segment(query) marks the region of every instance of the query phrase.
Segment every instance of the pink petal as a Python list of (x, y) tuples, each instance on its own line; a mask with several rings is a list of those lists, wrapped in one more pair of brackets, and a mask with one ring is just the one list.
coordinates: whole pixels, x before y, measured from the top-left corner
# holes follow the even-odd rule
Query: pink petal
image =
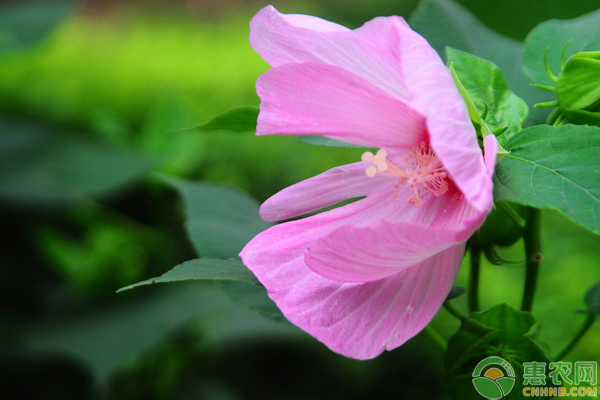
[(392, 192), (384, 190), (370, 195), (368, 199), (376, 205), (376, 210), (383, 214), (374, 214), (370, 209), (354, 213), (346, 224), (322, 236), (316, 236), (305, 253), (305, 264), (315, 272), (329, 279), (347, 282), (364, 282), (384, 278), (416, 264), (450, 247), (467, 240), (484, 221), (486, 214), (478, 211), (458, 192), (440, 197), (430, 195), (423, 197), (423, 202), (418, 208), (405, 201), (413, 191), (408, 187), (401, 187)]
[(272, 7), (267, 7), (258, 13), (252, 22), (250, 40), (255, 50), (273, 66), (289, 63), (308, 62), (319, 62), (339, 66), (360, 76), (399, 99), (403, 99), (422, 114), (427, 116), (427, 124), (433, 148), (441, 159), (453, 180), (471, 203), (479, 210), (487, 212), (491, 205), (491, 181), (487, 176), (474, 131), (464, 104), (447, 69), (435, 51), (422, 36), (411, 30), (404, 20), (397, 17), (377, 18), (368, 22), (362, 27), (353, 31), (346, 30), (338, 25), (324, 24), (314, 17), (302, 16), (287, 16), (279, 13)]
[[(369, 194), (367, 198), (335, 209), (302, 219), (277, 225), (258, 235), (253, 241), (253, 249), (260, 249), (261, 263), (271, 263), (272, 269), (297, 257), (305, 257), (305, 263), (316, 272), (331, 279), (346, 281), (370, 281), (391, 275), (466, 239), (482, 224), (485, 215), (472, 207), (458, 192), (453, 195), (438, 197), (431, 196), (425, 197), (420, 207), (415, 207), (406, 201), (412, 190), (408, 187), (395, 188), (392, 181), (388, 186), (384, 181), (378, 191)], [(302, 198), (300, 191), (296, 191), (298, 198)]]
[(251, 241), (241, 254), (245, 263), (265, 286), (270, 296), (290, 321), (314, 336), (333, 350), (346, 356), (359, 359), (368, 359), (376, 356), (385, 350), (390, 350), (399, 346), (415, 335), (429, 323), (445, 299), (454, 282), (464, 253), (464, 245), (457, 245), (428, 259), (416, 266), (384, 279), (366, 283), (341, 283), (329, 280), (314, 273), (304, 265), (301, 257), (297, 257), (280, 264), (265, 263), (266, 259), (260, 256), (262, 248)]
[(436, 52), (424, 38), (404, 24), (395, 24), (398, 34), (402, 39), (398, 50), (402, 57), (402, 62), (399, 67), (406, 82), (411, 83), (406, 86), (411, 95), (410, 105), (426, 116), (431, 145), (456, 184), (466, 197), (478, 210), (488, 212), (491, 206), (491, 184), (477, 141), (475, 131), (469, 118), (466, 106), (448, 70)]
[[(391, 28), (390, 18), (377, 18), (368, 22), (362, 27), (352, 31), (338, 25), (326, 24), (314, 17), (281, 14), (270, 5), (259, 11), (250, 23), (250, 43), (260, 56), (274, 67), (289, 63), (317, 62), (341, 67), (365, 79), (399, 99), (408, 99), (399, 68), (399, 38), (396, 31)], [(400, 17), (392, 17), (396, 24), (406, 24)]]
[(352, 143), (369, 146), (396, 147), (410, 148), (419, 144), (426, 136), (424, 118), (404, 103), (371, 84), (364, 79), (338, 67), (321, 64), (288, 64), (269, 70), (257, 80), (257, 92), (261, 99), (261, 109), (258, 120), (257, 134), (318, 134)]
[[(399, 224), (403, 221), (410, 224), (443, 231), (466, 232), (459, 239), (465, 239), (482, 224), (485, 214), (474, 209), (458, 192), (451, 195), (438, 197), (430, 196), (424, 198), (421, 206), (415, 207), (407, 202), (408, 196), (413, 193), (410, 187), (395, 188), (392, 181), (389, 186), (385, 184), (378, 190), (369, 194), (366, 198), (341, 207), (305, 218), (276, 225), (258, 235), (247, 248), (261, 249), (257, 257), (265, 258), (260, 262), (271, 264), (273, 268), (294, 258), (302, 256), (309, 246), (315, 246), (316, 241), (345, 226), (356, 229), (369, 227), (382, 221), (392, 221)], [(402, 254), (398, 254), (397, 262), (402, 265), (408, 265), (402, 258)], [(300, 192), (295, 192), (296, 198), (302, 198)], [(373, 279), (365, 275), (364, 281)], [(370, 261), (375, 264), (376, 259)], [(383, 266), (387, 265), (384, 259)], [(322, 197), (324, 202), (327, 197)]]
[(468, 239), (472, 232), (471, 230), (456, 231), (404, 222), (396, 223), (388, 221), (380, 221), (367, 227), (359, 228), (347, 225), (318, 240), (307, 249), (304, 260), (307, 266), (316, 273), (328, 279), (343, 282), (363, 282), (372, 281), (391, 276), (407, 268), (414, 266), (439, 253)]
[(316, 240), (353, 221), (360, 225), (361, 223), (366, 224), (379, 220), (389, 213), (390, 205), (381, 204), (382, 194), (377, 194), (338, 208), (305, 218), (276, 225), (257, 235), (244, 249), (241, 254), (243, 258), (247, 252), (253, 252), (252, 256), (256, 262), (263, 264), (269, 264), (274, 268), (295, 258), (302, 256), (309, 244)]
[(366, 176), (365, 171), (367, 164), (362, 162), (358, 162), (334, 168), (286, 188), (269, 198), (261, 205), (260, 214), (263, 219), (270, 221), (275, 221), (287, 219), (329, 206), (342, 201), (364, 196), (376, 191), (385, 185), (390, 183), (389, 177), (378, 175), (372, 178)]

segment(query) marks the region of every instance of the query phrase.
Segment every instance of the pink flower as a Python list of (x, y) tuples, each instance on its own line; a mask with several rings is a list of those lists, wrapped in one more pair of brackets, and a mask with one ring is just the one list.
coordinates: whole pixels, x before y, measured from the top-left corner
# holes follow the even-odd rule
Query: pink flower
[(464, 103), (447, 69), (432, 47), (400, 17), (376, 18), (354, 30), (314, 17), (302, 15), (283, 15), (270, 6), (261, 10), (251, 22), (250, 41), (254, 49), (273, 67), (258, 79), (256, 88), (262, 102), (256, 134), (317, 134), (355, 144), (381, 148), (376, 154), (366, 152), (359, 162), (338, 167), (282, 190), (263, 203), (260, 212), (264, 219), (274, 221), (288, 219), (349, 199), (363, 198), (347, 205), (272, 227), (258, 235), (243, 250), (239, 255), (267, 289), (269, 294), (287, 318), (335, 351), (352, 358), (367, 359), (401, 345), (424, 328), (442, 305), (454, 282), (464, 254), (465, 242), (484, 220), (492, 205), (492, 177), (497, 147), (493, 134), (484, 139), (485, 162)]

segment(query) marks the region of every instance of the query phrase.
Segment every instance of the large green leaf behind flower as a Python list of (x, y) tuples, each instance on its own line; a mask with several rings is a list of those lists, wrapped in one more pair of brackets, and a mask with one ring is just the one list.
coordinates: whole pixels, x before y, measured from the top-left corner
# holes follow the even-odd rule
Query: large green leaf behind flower
[(258, 217), (258, 203), (246, 193), (236, 188), (220, 185), (192, 182), (167, 177), (168, 182), (174, 186), (180, 193), (185, 207), (186, 224), (188, 235), (198, 254), (203, 257), (219, 259), (237, 258), (239, 253), (247, 242), (255, 235), (271, 225)]
[(563, 213), (577, 223), (599, 235), (600, 232), (600, 128), (588, 126), (570, 125), (559, 127), (541, 125), (527, 128), (508, 142), (507, 148), (511, 153), (505, 156), (497, 166), (494, 179), (494, 196), (496, 200), (510, 200), (522, 204), (540, 208), (553, 208)]

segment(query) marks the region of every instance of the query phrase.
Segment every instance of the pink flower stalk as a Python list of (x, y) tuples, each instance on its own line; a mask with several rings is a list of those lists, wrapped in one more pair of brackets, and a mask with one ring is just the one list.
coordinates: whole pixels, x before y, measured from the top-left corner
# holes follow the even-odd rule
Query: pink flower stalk
[(251, 21), (250, 41), (254, 49), (273, 67), (257, 80), (257, 90), (262, 101), (256, 134), (317, 135), (381, 149), (375, 153), (365, 152), (361, 161), (335, 168), (287, 188), (268, 199), (260, 208), (262, 218), (272, 221), (286, 220), (349, 199), (361, 199), (331, 210), (274, 226), (256, 236), (239, 255), (266, 288), (270, 296), (290, 321), (314, 336), (336, 352), (358, 359), (367, 359), (399, 346), (422, 330), (438, 311), (453, 285), (464, 255), (465, 242), (482, 223), (492, 206), (492, 180), (497, 144), (493, 134), (484, 139), (485, 160), (465, 105), (449, 72), (433, 48), (400, 17), (375, 18), (354, 31), (331, 22), (305, 15), (283, 15), (270, 5), (262, 10)]

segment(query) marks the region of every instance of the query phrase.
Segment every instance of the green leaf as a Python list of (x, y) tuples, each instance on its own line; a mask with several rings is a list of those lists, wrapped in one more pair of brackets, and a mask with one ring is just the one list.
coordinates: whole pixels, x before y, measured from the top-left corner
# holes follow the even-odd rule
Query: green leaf
[(117, 293), (143, 286), (159, 283), (164, 283), (194, 280), (209, 281), (231, 280), (232, 281), (244, 281), (256, 284), (259, 282), (256, 278), (241, 261), (237, 260), (201, 259), (193, 259), (176, 266), (161, 276), (145, 280), (119, 289)]
[[(452, 65), (453, 70), (472, 101), (472, 106), (476, 107), (479, 115), (485, 115), (484, 122), (492, 131), (508, 127), (503, 134), (506, 138), (510, 138), (519, 132), (528, 112), (528, 108), (524, 101), (514, 94), (510, 89), (499, 68), (491, 62), (461, 51), (451, 48), (446, 48), (447, 62)], [(472, 119), (473, 110), (470, 114)]]
[(198, 255), (206, 258), (225, 259), (237, 258), (239, 253), (248, 241), (260, 232), (268, 228), (271, 225), (260, 218), (258, 212), (258, 204), (255, 199), (244, 192), (236, 188), (219, 185), (186, 181), (172, 178), (163, 178), (180, 192), (185, 208), (186, 227), (189, 237)]
[(482, 399), (481, 395), (474, 389), (472, 381), (474, 369), (480, 361), (490, 356), (497, 356), (507, 361), (515, 369), (517, 379), (514, 387), (505, 399), (522, 399), (522, 380), (517, 378), (522, 376), (524, 362), (536, 361), (541, 362), (549, 362), (550, 358), (546, 345), (539, 341), (537, 333), (538, 325), (531, 314), (517, 310), (505, 304), (495, 306), (488, 311), (474, 313), (467, 319), (462, 322), (459, 331), (450, 338), (445, 361), (448, 379), (447, 384), (448, 391), (457, 398), (469, 400)]
[(365, 148), (365, 146), (358, 145), (337, 140), (317, 135), (297, 135), (298, 140), (302, 142), (311, 144), (331, 147), (350, 148)]
[(181, 97), (164, 95), (159, 98), (147, 111), (142, 125), (139, 132), (135, 138), (135, 146), (145, 153), (161, 157), (161, 165), (157, 167), (157, 171), (170, 175), (181, 176), (190, 176), (196, 174), (200, 167), (201, 162), (212, 149), (205, 136), (193, 131), (177, 131), (181, 126), (192, 126), (197, 120), (196, 111), (187, 106)]
[(511, 153), (503, 158), (497, 166), (494, 179), (494, 193), (496, 201), (509, 200), (525, 205), (541, 208), (553, 208), (565, 214), (575, 222), (600, 235), (600, 157), (600, 128), (596, 127), (572, 125), (557, 127), (542, 125), (528, 128), (512, 139), (507, 145)]
[(35, 44), (39, 41), (46, 37), (71, 10), (71, 2), (63, 1), (55, 1), (51, 2), (43, 1), (32, 1), (24, 3), (15, 2), (12, 4), (0, 6), (0, 54), (11, 51), (20, 50)]
[(259, 107), (249, 105), (236, 107), (216, 116), (210, 120), (196, 127), (188, 129), (191, 130), (196, 130), (204, 132), (224, 131), (235, 132), (256, 132), (256, 125), (259, 112)]
[(451, 61), (450, 62), (449, 69), (452, 76), (459, 92), (464, 100), (466, 104), (469, 116), (471, 120), (475, 126), (477, 130), (478, 136), (484, 137), (491, 133), (487, 127), (482, 121), (480, 112), (475, 105), (472, 98), (467, 90), (462, 83), (460, 78), (457, 73)]
[(589, 306), (592, 306), (600, 304), (600, 281), (598, 281), (588, 289), (584, 299), (586, 304)]
[(598, 281), (589, 288), (585, 295), (584, 300), (587, 306), (588, 304), (588, 309), (579, 311), (594, 314), (600, 314), (600, 281)]
[(531, 31), (524, 43), (525, 48), (523, 56), (524, 68), (532, 83), (553, 86), (555, 84), (546, 71), (545, 58), (546, 50), (549, 69), (557, 76), (560, 72), (563, 49), (565, 50), (564, 57), (565, 61), (573, 54), (586, 51), (600, 50), (600, 9), (593, 12), (571, 20), (549, 20), (540, 24)]
[[(509, 86), (515, 93), (529, 104), (533, 104), (545, 100), (544, 93), (529, 86), (529, 82), (522, 70), (522, 45), (517, 41), (503, 36), (488, 28), (466, 9), (453, 1), (447, 0), (426, 0), (421, 2), (410, 18), (411, 27), (423, 35), (439, 54), (444, 54), (445, 47), (452, 47), (491, 61), (501, 69)], [(543, 110), (532, 110), (531, 121), (543, 121), (547, 112)]]
[(76, 136), (65, 135), (55, 132), (50, 132), (50, 128), (21, 123), (9, 122), (0, 120), (0, 198), (6, 201), (24, 203), (73, 201), (86, 199), (91, 196), (105, 195), (122, 187), (143, 176), (157, 163), (154, 159), (119, 149), (112, 148), (101, 143)]
[(454, 286), (451, 290), (447, 297), (445, 301), (447, 301), (460, 296), (465, 293), (466, 289), (465, 287), (459, 286)]

